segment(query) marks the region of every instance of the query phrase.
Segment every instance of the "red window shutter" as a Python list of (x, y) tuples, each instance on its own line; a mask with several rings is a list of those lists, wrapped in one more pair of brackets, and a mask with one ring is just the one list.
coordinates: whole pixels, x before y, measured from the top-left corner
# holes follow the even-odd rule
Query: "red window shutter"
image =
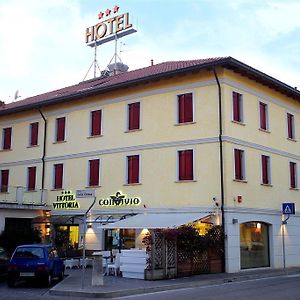
[(128, 156), (127, 159), (127, 168), (128, 166), (127, 182), (128, 184), (139, 183), (139, 155), (134, 155), (132, 156)]
[(267, 126), (266, 109), (267, 108), (266, 104), (260, 102), (260, 128), (266, 130), (267, 130)]
[(128, 121), (129, 121), (128, 125), (128, 129), (131, 130), (140, 129), (140, 102), (135, 102), (137, 103), (132, 103), (128, 105), (128, 114), (129, 112)]
[(55, 164), (54, 167), (54, 189), (60, 189), (62, 188), (63, 180), (63, 164)]
[(182, 150), (184, 151), (179, 151), (179, 180), (191, 180), (195, 179), (193, 177), (193, 150)]
[(3, 148), (4, 150), (8, 150), (11, 149), (11, 144), (12, 128), (10, 127), (8, 128), (4, 128), (3, 131)]
[(28, 191), (32, 191), (35, 190), (36, 186), (36, 167), (29, 167), (28, 170)]
[(8, 192), (8, 188), (9, 176), (9, 170), (1, 170), (1, 191), (2, 193), (7, 192)]
[(65, 117), (60, 117), (62, 118), (57, 118), (56, 120), (57, 124), (56, 141), (64, 141), (65, 139)]
[(296, 188), (296, 163), (290, 162), (290, 187), (292, 188)]
[(233, 92), (233, 120), (239, 122), (241, 122), (241, 95), (238, 93), (237, 92)]
[(89, 186), (98, 186), (99, 184), (99, 174), (100, 160), (98, 159), (94, 159), (96, 160), (90, 160), (89, 163)]
[(193, 97), (192, 93), (186, 93), (188, 94), (179, 95), (178, 98), (178, 123), (182, 123), (193, 122)]
[(287, 113), (287, 117), (288, 133), (288, 138), (293, 139), (294, 139), (294, 116), (291, 114)]
[(242, 155), (243, 151), (238, 149), (234, 149), (235, 168), (235, 179), (239, 180), (243, 180), (243, 169)]
[(33, 123), (31, 123), (30, 126), (30, 145), (32, 146), (36, 146), (38, 143), (38, 129), (39, 123), (37, 122)]
[(94, 136), (101, 135), (101, 127), (102, 111), (100, 110), (96, 110), (98, 111), (93, 111), (91, 114), (92, 121), (91, 128), (91, 136)]
[(263, 184), (267, 184), (271, 183), (269, 181), (269, 157), (264, 155), (262, 155), (262, 182)]

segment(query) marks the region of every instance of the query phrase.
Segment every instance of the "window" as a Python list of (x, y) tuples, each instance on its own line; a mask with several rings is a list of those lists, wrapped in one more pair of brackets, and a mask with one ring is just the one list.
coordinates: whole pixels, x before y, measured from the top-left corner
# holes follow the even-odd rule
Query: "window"
[(297, 184), (297, 164), (293, 162), (291, 162), (289, 163), (290, 167), (290, 188), (295, 189), (296, 189), (298, 185)]
[(62, 189), (63, 181), (63, 164), (55, 164), (54, 167), (54, 189)]
[(135, 130), (140, 129), (140, 102), (136, 102), (134, 103), (128, 104), (128, 130)]
[(260, 102), (259, 101), (260, 118), (260, 129), (264, 130), (268, 130), (268, 109), (267, 111), (268, 107), (267, 104)]
[(186, 180), (194, 180), (194, 175), (193, 156), (193, 150), (180, 150), (182, 151), (178, 151), (178, 160), (179, 166), (178, 179), (179, 181)]
[(289, 113), (287, 113), (287, 122), (288, 138), (291, 139), (295, 139), (295, 134), (294, 119), (294, 115), (293, 115)]
[(35, 122), (30, 124), (30, 140), (29, 144), (30, 146), (34, 146), (38, 145), (38, 133), (39, 123), (37, 122)]
[(234, 149), (234, 158), (235, 168), (234, 166), (235, 174), (235, 179), (238, 180), (245, 180), (245, 164), (244, 151), (239, 149)]
[(236, 93), (238, 92), (233, 92), (233, 121), (240, 122), (240, 123), (243, 122), (243, 109), (242, 94)]
[(140, 169), (139, 162), (139, 155), (133, 155), (131, 156), (127, 156), (127, 184), (132, 184), (139, 183), (139, 167)]
[(36, 188), (36, 167), (28, 167), (27, 188), (28, 191), (34, 191)]
[(262, 175), (262, 184), (266, 184), (267, 185), (271, 183), (270, 168), (270, 157), (268, 156), (262, 155), (261, 158), (261, 165), (262, 171), (261, 169)]
[(61, 117), (56, 119), (56, 142), (60, 142), (65, 141), (65, 117)]
[(0, 191), (1, 193), (5, 193), (8, 192), (9, 175), (9, 170), (1, 170), (1, 184)]
[(5, 128), (4, 127), (3, 132), (2, 149), (5, 150), (10, 150), (11, 148), (11, 142), (12, 132), (12, 128), (10, 127), (7, 128)]
[(98, 136), (102, 134), (102, 127), (101, 129), (102, 121), (102, 110), (91, 111), (91, 121), (90, 132), (90, 136)]
[(192, 93), (185, 93), (187, 94), (178, 95), (178, 122), (179, 124), (184, 123), (193, 122), (193, 97)]
[(99, 186), (99, 176), (100, 160), (98, 159), (92, 159), (94, 160), (89, 160), (89, 186)]

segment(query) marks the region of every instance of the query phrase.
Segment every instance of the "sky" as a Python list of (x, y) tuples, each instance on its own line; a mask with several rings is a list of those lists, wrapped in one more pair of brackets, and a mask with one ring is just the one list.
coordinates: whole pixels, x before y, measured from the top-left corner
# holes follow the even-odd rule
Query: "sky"
[[(300, 87), (300, 0), (113, 0), (0, 0), (0, 99), (6, 103), (13, 101), (18, 90), (18, 100), (81, 82), (84, 78), (89, 79), (93, 77), (93, 70), (87, 73), (94, 59), (94, 49), (85, 45), (85, 29), (99, 23), (98, 12), (113, 8), (116, 4), (120, 7), (119, 14), (129, 12), (130, 21), (138, 32), (121, 39), (118, 46), (118, 53), (124, 63), (132, 70), (149, 66), (152, 58), (157, 63), (174, 60), (186, 60), (213, 57), (231, 56), (265, 73), (294, 87)], [(114, 43), (112, 42), (97, 47), (97, 59), (101, 70), (105, 69), (114, 54)]]

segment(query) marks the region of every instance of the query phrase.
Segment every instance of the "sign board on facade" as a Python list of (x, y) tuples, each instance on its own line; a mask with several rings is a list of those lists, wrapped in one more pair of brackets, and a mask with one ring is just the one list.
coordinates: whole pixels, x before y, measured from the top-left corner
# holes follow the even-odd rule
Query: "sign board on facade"
[(140, 205), (141, 201), (140, 198), (136, 197), (128, 197), (128, 196), (121, 193), (122, 192), (118, 192), (114, 195), (110, 196), (110, 198), (106, 199), (100, 199), (99, 201), (99, 205), (102, 206), (135, 206)]
[(56, 210), (60, 210), (79, 209), (80, 207), (79, 202), (76, 201), (76, 198), (72, 191), (63, 190), (60, 195), (57, 196), (56, 200), (57, 201), (53, 203), (53, 209)]
[(286, 214), (288, 215), (293, 214), (294, 216), (295, 212), (295, 203), (282, 203), (282, 214)]
[(76, 190), (76, 198), (94, 198), (95, 196), (95, 190), (89, 189), (91, 190)]

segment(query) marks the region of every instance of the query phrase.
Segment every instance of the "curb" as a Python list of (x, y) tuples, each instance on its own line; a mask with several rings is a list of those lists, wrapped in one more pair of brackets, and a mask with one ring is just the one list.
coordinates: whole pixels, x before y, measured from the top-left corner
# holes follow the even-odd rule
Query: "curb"
[(134, 288), (125, 290), (105, 291), (107, 292), (96, 291), (80, 290), (56, 289), (63, 284), (63, 282), (49, 290), (49, 295), (64, 296), (80, 297), (93, 298), (113, 298), (134, 295), (151, 293), (165, 291), (187, 288), (190, 288), (204, 286), (208, 286), (231, 283), (236, 282), (246, 281), (265, 278), (277, 277), (283, 275), (300, 274), (300, 271), (286, 271), (282, 270), (280, 271), (261, 274), (248, 274), (224, 278), (212, 279), (208, 279), (201, 281), (186, 282), (182, 283), (152, 287)]

